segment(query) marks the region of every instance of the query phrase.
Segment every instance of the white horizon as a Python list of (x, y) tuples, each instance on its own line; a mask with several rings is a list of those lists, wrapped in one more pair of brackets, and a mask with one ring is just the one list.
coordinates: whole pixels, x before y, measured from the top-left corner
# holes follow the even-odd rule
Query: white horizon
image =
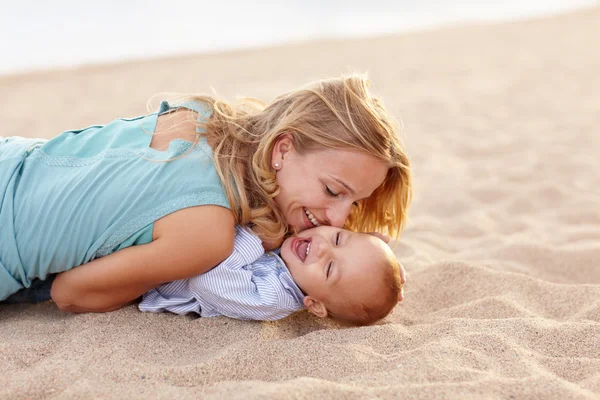
[(58, 0), (48, 3), (29, 0), (8, 3), (2, 0), (2, 13), (0, 17), (0, 34), (4, 39), (0, 41), (0, 75), (135, 60), (154, 57), (199, 54), (244, 49), (320, 39), (365, 37), (430, 29), (450, 24), (505, 21), (553, 14), (597, 4), (597, 0), (571, 0), (567, 6), (563, 0), (509, 0), (501, 4), (478, 1), (448, 1), (372, 0), (368, 2), (345, 0), (290, 0), (283, 2), (237, 2), (233, 13), (228, 8), (231, 2), (179, 0), (176, 8), (170, 7), (168, 19), (160, 0), (107, 1), (94, 4), (72, 0)]

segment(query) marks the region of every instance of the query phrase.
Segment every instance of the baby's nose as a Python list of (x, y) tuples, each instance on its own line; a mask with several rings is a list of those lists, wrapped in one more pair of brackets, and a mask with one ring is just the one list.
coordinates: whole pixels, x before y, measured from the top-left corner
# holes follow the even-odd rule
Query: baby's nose
[(327, 256), (329, 251), (330, 251), (330, 247), (325, 239), (320, 236), (313, 238), (313, 242), (312, 245), (316, 247), (317, 255), (319, 258)]

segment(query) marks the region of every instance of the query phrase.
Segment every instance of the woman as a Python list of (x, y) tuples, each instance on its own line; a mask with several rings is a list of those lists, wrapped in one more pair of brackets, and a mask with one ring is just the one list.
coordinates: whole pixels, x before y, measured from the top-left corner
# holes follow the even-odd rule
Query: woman
[[(323, 224), (363, 231), (381, 231), (397, 236), (403, 227), (411, 195), (411, 171), (393, 122), (379, 101), (369, 93), (367, 79), (357, 75), (324, 81), (279, 96), (268, 107), (251, 100), (234, 107), (208, 97), (191, 97), (181, 108), (162, 103), (159, 113), (131, 120), (119, 119), (105, 126), (66, 132), (47, 142), (16, 146), (0, 145), (0, 167), (14, 172), (8, 177), (0, 177), (0, 188), (5, 188), (0, 223), (14, 221), (8, 229), (2, 228), (5, 245), (0, 245), (0, 288), (14, 291), (36, 278), (63, 271), (53, 282), (51, 296), (62, 310), (76, 312), (116, 310), (162, 283), (203, 274), (228, 256), (232, 250), (235, 224), (249, 225), (261, 237), (267, 250), (278, 246), (286, 234)], [(43, 215), (33, 209), (47, 205)], [(9, 153), (28, 147), (16, 156)]]

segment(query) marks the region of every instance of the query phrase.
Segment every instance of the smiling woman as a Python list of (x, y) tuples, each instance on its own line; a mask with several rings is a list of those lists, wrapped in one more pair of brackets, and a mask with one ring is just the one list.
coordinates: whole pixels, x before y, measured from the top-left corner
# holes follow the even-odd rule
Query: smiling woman
[(378, 99), (370, 94), (366, 76), (354, 75), (317, 82), (282, 95), (267, 105), (253, 99), (234, 105), (206, 96), (190, 96), (174, 107), (164, 101), (157, 113), (133, 119), (118, 119), (106, 125), (65, 132), (50, 141), (0, 140), (0, 189), (13, 206), (0, 208), (0, 220), (7, 221), (0, 247), (1, 300), (21, 288), (28, 287), (33, 279), (63, 272), (53, 281), (52, 296), (61, 309), (71, 311), (106, 311), (116, 309), (163, 283), (191, 277), (210, 270), (232, 253), (236, 224), (250, 227), (268, 249), (279, 246), (287, 235), (322, 225), (343, 226), (355, 231), (378, 231), (397, 236), (404, 225), (412, 187), (409, 162), (402, 148), (395, 123)]
[(362, 231), (381, 231), (397, 237), (405, 224), (407, 211), (412, 195), (412, 182), (410, 164), (399, 137), (397, 123), (388, 113), (379, 99), (370, 93), (368, 79), (363, 75), (352, 75), (344, 77), (319, 81), (280, 96), (268, 105), (254, 99), (236, 107), (201, 95), (190, 100), (209, 102), (216, 111), (207, 125), (209, 141), (217, 144), (214, 148), (216, 165), (233, 208), (240, 208), (238, 224), (253, 224), (253, 230), (270, 243), (280, 243), (285, 234), (324, 224)]
[(293, 136), (289, 135), (279, 140), (274, 148), (273, 157), (279, 163), (277, 180), (280, 190), (275, 200), (277, 205), (293, 230), (300, 231), (320, 225), (328, 225), (343, 227), (353, 207), (357, 207), (360, 201), (370, 196), (385, 180), (389, 167), (385, 162), (365, 152), (341, 149), (323, 149), (300, 153), (294, 146)]

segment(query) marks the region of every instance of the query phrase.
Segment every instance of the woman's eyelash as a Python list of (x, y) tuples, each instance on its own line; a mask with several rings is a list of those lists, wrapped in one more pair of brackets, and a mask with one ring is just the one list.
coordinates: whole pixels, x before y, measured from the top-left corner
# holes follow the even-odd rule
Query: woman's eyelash
[(332, 266), (332, 262), (331, 261), (328, 265), (326, 276), (328, 278), (330, 274), (330, 271)]
[(331, 190), (328, 186), (326, 186), (326, 190), (327, 194), (333, 197), (337, 197), (339, 194), (340, 193), (336, 193)]
[(338, 246), (340, 241), (340, 237), (341, 233), (339, 231), (336, 235), (335, 245)]
[[(334, 197), (338, 197), (339, 195), (339, 193), (336, 193), (331, 190), (328, 186), (324, 186), (326, 187), (326, 193), (330, 196)], [(358, 207), (359, 205), (359, 203), (357, 202), (353, 202), (352, 206), (354, 207)]]

